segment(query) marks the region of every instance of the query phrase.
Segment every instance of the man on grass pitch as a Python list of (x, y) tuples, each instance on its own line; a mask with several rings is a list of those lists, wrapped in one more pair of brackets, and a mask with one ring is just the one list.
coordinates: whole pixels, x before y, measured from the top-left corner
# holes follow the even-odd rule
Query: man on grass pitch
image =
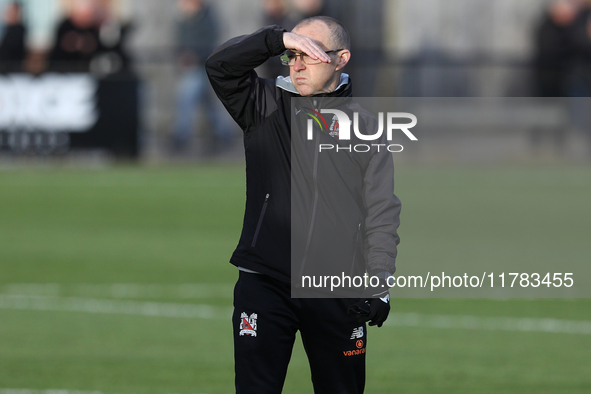
[[(235, 356), (236, 392), (262, 394), (281, 393), (296, 334), (299, 329), (309, 361), (315, 393), (362, 393), (365, 385), (366, 324), (381, 326), (389, 314), (389, 294), (386, 279), (394, 272), (398, 235), (400, 203), (394, 194), (392, 155), (374, 150), (358, 155), (345, 151), (320, 152), (316, 149), (300, 149), (304, 156), (299, 155), (296, 142), (303, 148), (307, 142), (338, 142), (338, 116), (323, 115), (319, 106), (326, 98), (337, 107), (343, 98), (352, 120), (354, 108), (361, 128), (371, 132), (376, 119), (351, 102), (352, 91), (351, 78), (342, 71), (351, 58), (349, 34), (338, 21), (327, 17), (314, 17), (302, 21), (290, 33), (276, 26), (266, 27), (250, 35), (232, 39), (216, 50), (207, 61), (206, 69), (216, 94), (243, 131), (246, 160), (247, 198), (242, 234), (230, 262), (239, 268), (239, 278), (235, 288), (233, 321)], [(310, 297), (309, 293), (294, 297), (294, 292), (305, 290), (305, 281), (293, 273), (334, 272), (331, 259), (342, 263), (342, 277), (369, 275), (381, 284), (358, 289), (355, 297)], [(270, 58), (279, 55), (290, 75), (272, 80), (258, 78), (254, 69)], [(291, 99), (307, 100), (303, 104)]]

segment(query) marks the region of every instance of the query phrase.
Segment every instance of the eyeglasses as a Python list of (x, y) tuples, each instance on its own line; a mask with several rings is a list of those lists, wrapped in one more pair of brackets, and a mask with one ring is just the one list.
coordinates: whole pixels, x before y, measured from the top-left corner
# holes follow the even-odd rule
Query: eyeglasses
[[(282, 65), (287, 66), (293, 66), (298, 56), (304, 64), (309, 65), (318, 64), (322, 62), (320, 59), (314, 59), (304, 53), (296, 53), (288, 49), (284, 54), (282, 54), (280, 58)], [(336, 50), (325, 51), (326, 54), (337, 52), (344, 49), (338, 49)]]

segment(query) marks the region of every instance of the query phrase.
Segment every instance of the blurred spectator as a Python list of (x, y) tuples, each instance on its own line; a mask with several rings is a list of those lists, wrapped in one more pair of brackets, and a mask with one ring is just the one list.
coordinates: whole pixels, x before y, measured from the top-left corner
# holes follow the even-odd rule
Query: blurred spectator
[(101, 46), (101, 50), (99, 54), (92, 59), (90, 66), (92, 72), (100, 75), (113, 74), (130, 71), (130, 59), (125, 48), (125, 44), (127, 36), (132, 28), (131, 24), (121, 22), (113, 13), (110, 7), (108, 7), (108, 2), (103, 1), (98, 3), (97, 12), (99, 27), (99, 38)]
[(178, 5), (181, 15), (177, 25), (176, 37), (177, 45), (177, 61), (180, 72), (177, 88), (176, 119), (173, 134), (173, 148), (176, 153), (186, 149), (192, 136), (197, 118), (197, 110), (202, 109), (202, 113), (206, 115), (210, 124), (214, 131), (213, 140), (215, 145), (205, 151), (212, 153), (218, 147), (230, 142), (232, 135), (217, 100), (213, 100), (213, 94), (205, 72), (205, 61), (215, 47), (218, 36), (218, 24), (210, 6), (202, 0), (179, 0)]
[(571, 31), (571, 45), (573, 53), (572, 66), (568, 82), (567, 92), (570, 97), (591, 97), (591, 2), (584, 3), (572, 24)]
[(291, 0), (293, 4), (295, 13), (296, 11), (298, 21), (302, 19), (305, 19), (313, 16), (324, 15), (326, 14), (324, 0)]
[(129, 26), (124, 26), (113, 17), (106, 3), (95, 0), (74, 0), (68, 16), (58, 25), (54, 46), (49, 55), (50, 69), (54, 71), (69, 72), (87, 72), (91, 71), (96, 74), (103, 75), (113, 74), (128, 70), (129, 64), (129, 59), (123, 48), (124, 38)]
[(278, 25), (283, 27), (289, 31), (295, 26), (296, 22), (289, 14), (289, 10), (287, 0), (263, 0), (263, 8), (265, 12), (265, 25)]
[(90, 70), (90, 63), (95, 54), (97, 54), (101, 48), (99, 36), (99, 11), (97, 2), (93, 0), (76, 0), (72, 5), (69, 15), (59, 24), (54, 45), (49, 57), (50, 64), (50, 68), (55, 71), (59, 71), (70, 72), (74, 71), (87, 72)]
[(0, 33), (0, 73), (17, 72), (22, 70), (23, 64), (26, 54), (25, 40), (26, 36), (26, 29), (22, 20), (22, 6), (17, 2), (12, 2), (6, 8), (3, 16), (5, 26), (1, 35)]
[[(575, 130), (584, 131), (589, 137), (589, 126), (591, 122), (588, 100), (574, 99), (582, 97), (591, 97), (591, 3), (579, 0), (558, 0), (551, 3), (536, 32), (536, 52), (534, 88), (534, 95), (544, 97), (571, 97), (568, 101), (568, 111), (571, 121), (571, 125)], [(566, 135), (564, 129), (556, 129), (553, 134), (553, 140), (558, 151), (562, 152)], [(532, 141), (535, 146), (539, 145), (542, 137), (539, 131), (535, 131), (532, 135)]]
[(572, 34), (572, 43), (574, 50), (574, 55), (571, 72), (569, 76), (567, 88), (568, 96), (570, 96), (570, 111), (574, 129), (578, 132), (582, 134), (587, 141), (587, 153), (591, 158), (591, 58), (591, 4), (588, 0), (582, 7), (580, 12), (573, 25)]
[[(325, 11), (325, 5), (323, 0), (262, 0), (263, 9), (265, 13), (263, 23), (265, 25), (277, 25), (282, 27), (290, 32), (300, 20), (314, 16), (323, 15), (328, 15)], [(289, 74), (289, 70), (281, 64), (279, 57), (273, 57), (263, 64), (260, 75), (265, 78), (276, 78), (277, 76)]]
[(578, 2), (571, 0), (557, 0), (550, 5), (541, 22), (536, 32), (536, 57), (535, 61), (536, 69), (534, 95), (545, 97), (563, 97), (568, 95), (567, 81), (574, 57), (575, 48), (572, 39), (575, 22), (579, 15), (580, 9)]
[[(265, 13), (263, 24), (266, 26), (269, 25), (278, 25), (290, 32), (297, 23), (297, 21), (289, 11), (287, 0), (263, 0), (263, 6)], [(261, 76), (271, 79), (281, 75), (289, 74), (289, 70), (281, 64), (279, 57), (271, 57), (262, 67)]]

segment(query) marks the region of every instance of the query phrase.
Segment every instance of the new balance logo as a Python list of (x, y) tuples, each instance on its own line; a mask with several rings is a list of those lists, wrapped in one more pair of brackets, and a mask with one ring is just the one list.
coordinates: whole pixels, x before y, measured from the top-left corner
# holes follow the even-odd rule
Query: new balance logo
[(354, 328), (351, 336), (350, 339), (358, 339), (363, 338), (364, 334), (363, 326), (361, 326), (357, 328)]

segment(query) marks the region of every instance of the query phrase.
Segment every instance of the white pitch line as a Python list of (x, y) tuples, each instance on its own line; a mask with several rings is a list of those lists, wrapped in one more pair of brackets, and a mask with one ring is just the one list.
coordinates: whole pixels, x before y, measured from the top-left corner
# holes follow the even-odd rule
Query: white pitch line
[[(0, 285), (0, 294), (13, 295), (46, 296), (97, 298), (128, 299), (205, 299), (209, 298), (224, 299), (232, 299), (234, 284), (230, 283), (192, 283), (170, 284), (114, 283), (99, 284), (81, 283), (9, 283)], [(487, 301), (509, 301), (509, 298), (488, 298)], [(571, 302), (577, 301), (572, 298), (561, 298), (554, 301)], [(462, 301), (465, 299), (451, 298), (446, 301)], [(520, 301), (534, 301), (537, 299), (520, 299)]]
[(522, 318), (500, 317), (487, 317), (456, 315), (433, 315), (413, 313), (390, 313), (385, 325), (391, 326), (429, 328), (440, 329), (462, 329), (496, 331), (531, 332), (591, 335), (591, 321), (578, 321), (547, 318)]
[(107, 393), (100, 391), (86, 391), (78, 390), (56, 389), (46, 389), (44, 390), (28, 389), (4, 388), (0, 388), (0, 394), (117, 394), (115, 393)]
[(207, 305), (184, 304), (178, 303), (145, 302), (125, 300), (115, 300), (69, 297), (54, 297), (19, 295), (0, 295), (0, 309), (34, 310), (49, 311), (77, 312), (101, 314), (117, 314), (136, 315), (156, 317), (193, 318), (202, 319), (230, 319), (232, 308), (224, 308)]
[(126, 283), (94, 284), (77, 283), (73, 284), (47, 283), (15, 283), (11, 284), (0, 285), (0, 293), (10, 295), (53, 296), (74, 296), (94, 298), (114, 298), (118, 299), (139, 298), (157, 299), (166, 298), (188, 299), (211, 298), (221, 298), (228, 299), (232, 297), (234, 285), (229, 283), (196, 283), (174, 284), (148, 284)]
[[(42, 390), (34, 389), (28, 389), (6, 388), (0, 388), (0, 394), (118, 394), (116, 393), (107, 392), (99, 391), (71, 390), (65, 389), (46, 389)], [(206, 394), (204, 393), (196, 393), (199, 394)]]
[[(121, 314), (160, 317), (188, 318), (225, 320), (230, 318), (233, 309), (207, 305), (132, 301), (128, 300), (117, 300), (64, 297), (53, 297), (18, 295), (0, 295), (0, 309), (76, 312), (99, 314)], [(521, 332), (530, 332), (591, 335), (591, 321), (579, 321), (544, 318), (479, 317), (475, 316), (449, 315), (436, 315), (412, 313), (391, 313), (385, 326), (412, 327), (438, 329), (458, 329)]]

